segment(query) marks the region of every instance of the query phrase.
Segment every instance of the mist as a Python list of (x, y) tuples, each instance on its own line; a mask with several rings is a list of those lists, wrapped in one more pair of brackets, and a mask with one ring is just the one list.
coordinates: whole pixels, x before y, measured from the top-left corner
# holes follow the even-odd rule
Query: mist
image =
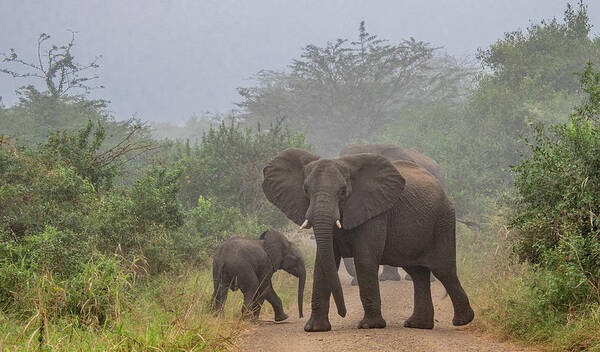
[[(364, 20), (370, 32), (393, 42), (412, 37), (442, 48), (449, 54), (461, 58), (473, 59), (477, 50), (502, 37), (505, 31), (526, 28), (530, 22), (561, 15), (566, 2), (559, 0), (510, 1), (473, 0), (465, 1), (385, 1), (369, 4), (359, 1), (298, 1), (290, 2), (268, 1), (92, 1), (81, 2), (60, 0), (50, 3), (43, 1), (14, 2), (8, 1), (0, 2), (0, 53), (12, 48), (28, 58), (34, 57), (36, 41), (40, 33), (48, 33), (59, 44), (71, 38), (68, 30), (77, 32), (77, 46), (73, 52), (80, 61), (87, 61), (97, 55), (102, 55), (98, 72), (103, 89), (95, 91), (92, 96), (112, 101), (110, 109), (120, 121), (134, 115), (143, 120), (181, 123), (194, 114), (201, 116), (206, 112), (227, 114), (240, 100), (235, 88), (249, 85), (248, 79), (261, 70), (285, 70), (293, 58), (297, 57), (307, 44), (323, 45), (338, 38), (354, 38), (360, 22)], [(0, 95), (5, 106), (16, 103), (15, 89), (30, 82), (2, 76), (0, 80)], [(600, 8), (591, 5), (588, 13), (593, 23), (600, 21)]]
[(390, 350), (430, 351), (600, 350), (600, 16), (600, 3), (577, 1), (386, 1), (370, 3), (353, 1), (224, 1), (60, 1), (0, 2), (0, 350), (178, 350), (353, 351)]

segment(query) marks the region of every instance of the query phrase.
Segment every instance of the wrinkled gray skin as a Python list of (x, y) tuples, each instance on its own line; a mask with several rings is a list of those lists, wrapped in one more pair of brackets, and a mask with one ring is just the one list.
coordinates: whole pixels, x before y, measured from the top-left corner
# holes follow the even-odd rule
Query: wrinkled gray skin
[[(382, 155), (391, 161), (398, 160), (406, 160), (411, 161), (424, 168), (437, 178), (445, 189), (445, 176), (443, 171), (439, 164), (434, 160), (413, 149), (405, 149), (392, 144), (350, 144), (343, 149), (340, 155), (350, 155), (364, 153), (372, 153)], [(382, 273), (379, 277), (379, 281), (397, 281), (401, 280), (398, 269), (384, 264)], [(354, 261), (350, 258), (344, 258), (344, 265), (347, 271), (353, 278), (351, 282), (352, 285), (358, 285), (354, 267)], [(406, 280), (412, 280), (408, 273), (405, 277)], [(436, 280), (431, 275), (431, 282)]]
[[(374, 154), (362, 154), (343, 156), (331, 160), (323, 159), (302, 149), (288, 148), (277, 155), (264, 169), (263, 190), (267, 198), (299, 226), (306, 221), (313, 229), (317, 247), (313, 286), (311, 316), (305, 325), (305, 331), (326, 331), (332, 329), (328, 318), (330, 298), (332, 294), (339, 315), (346, 316), (344, 298), (337, 271), (341, 257), (354, 257), (361, 301), (364, 309), (364, 316), (357, 328), (382, 328), (387, 325), (382, 316), (378, 276), (379, 265), (384, 264), (403, 268), (412, 276), (414, 285), (414, 312), (403, 324), (407, 327), (432, 329), (434, 312), (430, 289), (430, 272), (434, 273), (447, 290), (454, 307), (453, 325), (464, 325), (472, 321), (474, 314), (456, 273), (455, 223), (454, 208), (438, 181), (426, 170), (411, 162), (397, 160), (393, 164), (384, 157)], [(336, 227), (336, 219), (341, 221), (342, 229)]]
[(274, 321), (281, 321), (289, 318), (283, 309), (281, 300), (272, 287), (271, 278), (275, 271), (281, 269), (299, 278), (298, 293), (298, 308), (300, 317), (303, 316), (302, 302), (306, 276), (305, 265), (300, 251), (285, 238), (280, 232), (270, 230), (263, 233), (258, 241), (240, 238), (233, 238), (226, 241), (219, 247), (213, 259), (213, 279), (214, 289), (212, 301), (214, 310), (221, 312), (226, 301), (229, 288), (233, 291), (239, 288), (244, 296), (244, 304), (242, 308), (242, 314), (247, 317), (258, 318), (265, 299), (272, 305), (275, 313)]

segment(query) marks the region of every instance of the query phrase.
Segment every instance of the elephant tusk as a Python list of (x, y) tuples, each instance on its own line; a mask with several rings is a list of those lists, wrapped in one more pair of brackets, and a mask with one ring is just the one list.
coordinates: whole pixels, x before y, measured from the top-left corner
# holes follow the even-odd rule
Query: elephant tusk
[(302, 230), (306, 228), (308, 224), (308, 220), (306, 219), (302, 224), (300, 227), (300, 230)]
[(339, 219), (337, 221), (336, 219), (336, 224), (339, 229), (343, 228), (342, 227), (342, 225)]

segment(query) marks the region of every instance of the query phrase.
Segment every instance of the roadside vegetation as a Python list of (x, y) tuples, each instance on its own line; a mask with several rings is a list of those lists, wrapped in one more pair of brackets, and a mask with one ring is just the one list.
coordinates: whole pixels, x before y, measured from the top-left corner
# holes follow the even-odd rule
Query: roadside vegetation
[[(268, 227), (286, 230), (290, 222), (265, 199), (261, 189), (262, 169), (269, 159), (288, 146), (310, 149), (326, 157), (334, 156), (348, 143), (386, 142), (417, 149), (438, 161), (445, 170), (449, 194), (455, 201), (458, 216), (478, 225), (458, 227), (459, 268), (477, 312), (476, 327), (552, 350), (600, 350), (600, 37), (593, 37), (585, 3), (567, 7), (562, 19), (551, 19), (505, 33), (505, 37), (478, 52), (479, 67), (463, 62), (413, 38), (393, 44), (369, 33), (364, 22), (359, 25), (358, 38), (333, 40), (324, 46), (310, 45), (283, 72), (259, 71), (251, 85), (240, 89), (239, 113), (191, 118), (183, 127), (155, 123), (155, 130), (138, 119), (117, 119), (109, 113), (110, 102), (89, 98), (98, 63), (78, 64), (71, 51), (75, 42), (53, 46), (48, 35), (40, 35), (40, 49), (50, 59), (47, 66), (29, 67), (11, 50), (0, 64), (1, 73), (32, 80), (19, 91), (19, 103), (0, 108), (0, 350), (224, 350), (236, 344), (237, 337), (253, 324), (240, 319), (241, 294), (230, 293), (225, 316), (216, 318), (207, 309), (212, 291), (211, 254), (222, 241), (234, 235), (255, 238)], [(296, 288), (294, 278), (277, 273), (275, 283), (285, 306), (293, 306)], [(313, 252), (303, 247), (311, 281)], [(271, 316), (270, 306), (262, 313)]]

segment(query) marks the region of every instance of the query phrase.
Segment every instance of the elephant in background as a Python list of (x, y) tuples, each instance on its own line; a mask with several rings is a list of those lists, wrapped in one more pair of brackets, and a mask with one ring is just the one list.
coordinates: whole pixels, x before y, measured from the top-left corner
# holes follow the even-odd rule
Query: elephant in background
[(340, 156), (364, 153), (372, 153), (382, 155), (391, 161), (398, 160), (406, 160), (411, 161), (424, 168), (437, 178), (437, 179), (445, 189), (445, 173), (439, 164), (434, 160), (414, 149), (405, 149), (392, 144), (350, 144), (341, 151)]
[(332, 294), (340, 317), (347, 314), (338, 272), (341, 257), (354, 257), (360, 296), (365, 313), (357, 328), (382, 328), (387, 325), (381, 313), (381, 301), (379, 289), (378, 270), (380, 264), (401, 267), (412, 276), (414, 284), (414, 301), (413, 314), (403, 323), (406, 327), (431, 329), (434, 324), (434, 312), (429, 278), (432, 271), (441, 282), (452, 300), (454, 311), (453, 325), (466, 325), (473, 320), (474, 314), (456, 271), (455, 217), (454, 207), (438, 180), (422, 167), (408, 161), (391, 162), (381, 155), (373, 154), (344, 155), (334, 159), (321, 159), (316, 155), (298, 148), (288, 148), (272, 159), (264, 169), (263, 190), (267, 198), (302, 229), (312, 227), (317, 246), (314, 274), (311, 317), (304, 326), (305, 331), (326, 331), (332, 329), (328, 318), (330, 299)]
[(274, 321), (281, 321), (289, 318), (284, 311), (281, 300), (273, 289), (271, 279), (274, 272), (281, 269), (299, 278), (298, 293), (298, 308), (300, 317), (303, 317), (303, 295), (306, 277), (306, 273), (304, 261), (298, 248), (289, 242), (280, 232), (270, 230), (263, 233), (258, 240), (252, 240), (241, 238), (232, 238), (224, 242), (217, 250), (213, 260), (213, 278), (214, 290), (212, 298), (213, 307), (216, 311), (221, 312), (226, 301), (229, 288), (233, 291), (240, 289), (245, 297), (241, 313), (245, 316), (251, 316), (257, 319), (265, 299), (271, 304), (275, 313)]
[[(445, 189), (445, 178), (443, 170), (436, 161), (413, 149), (405, 149), (392, 144), (350, 144), (343, 149), (339, 156), (366, 153), (372, 153), (381, 155), (391, 161), (398, 160), (406, 160), (411, 161), (424, 168), (437, 178)], [(380, 281), (397, 281), (401, 280), (398, 269), (390, 266), (384, 265), (383, 270), (379, 278)], [(348, 273), (353, 277), (350, 285), (357, 285), (354, 263), (351, 258), (344, 258), (344, 265)], [(408, 273), (405, 277), (406, 281), (412, 279)], [(431, 281), (435, 280), (432, 275)]]

